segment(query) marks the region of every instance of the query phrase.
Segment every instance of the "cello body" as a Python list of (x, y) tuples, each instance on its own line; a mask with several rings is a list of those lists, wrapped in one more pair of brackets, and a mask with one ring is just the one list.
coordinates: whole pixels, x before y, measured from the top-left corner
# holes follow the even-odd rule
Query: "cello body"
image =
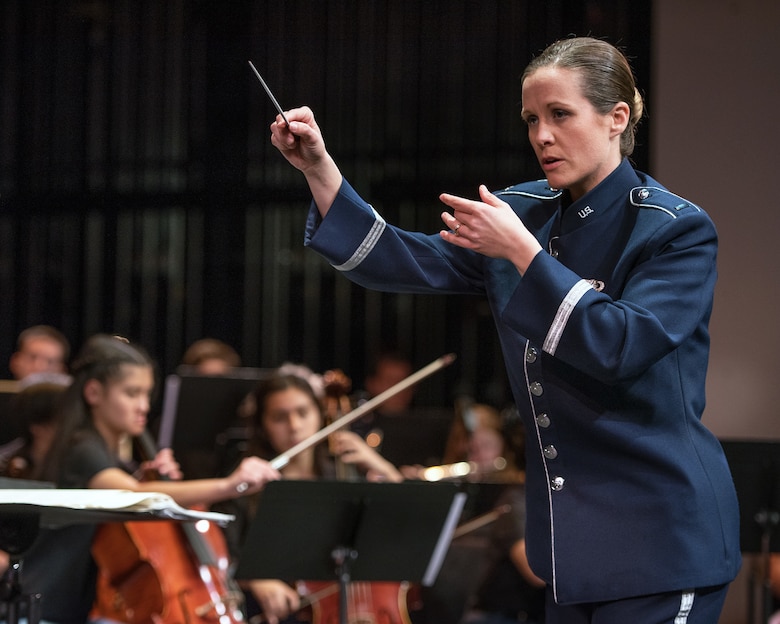
[[(96, 599), (92, 615), (132, 624), (186, 624), (231, 623), (244, 621), (240, 606), (242, 595), (227, 585), (227, 558), (218, 556), (215, 562), (204, 562), (189, 544), (189, 536), (185, 536), (185, 530), (199, 531), (194, 525), (185, 526), (173, 521), (139, 521), (122, 523), (107, 523), (100, 526), (93, 542), (93, 554), (99, 569)], [(212, 551), (221, 546), (224, 553), (224, 542), (219, 527), (211, 526), (201, 537)]]
[[(409, 612), (410, 607), (416, 587), (407, 582), (351, 582), (347, 588), (347, 624), (411, 624)], [(339, 591), (327, 592), (323, 591), (335, 583), (324, 581), (306, 581), (297, 584), (298, 590), (305, 599), (308, 595), (327, 594), (311, 602), (312, 624), (339, 624), (341, 607)], [(412, 604), (413, 611), (420, 605)]]
[[(130, 624), (232, 624), (244, 622), (242, 609), (243, 595), (229, 576), (227, 546), (221, 529), (209, 521), (185, 522), (162, 520), (106, 523), (98, 527), (92, 543), (92, 555), (98, 567), (97, 591), (92, 615)], [(157, 450), (147, 431), (136, 439), (145, 458), (155, 457)]]

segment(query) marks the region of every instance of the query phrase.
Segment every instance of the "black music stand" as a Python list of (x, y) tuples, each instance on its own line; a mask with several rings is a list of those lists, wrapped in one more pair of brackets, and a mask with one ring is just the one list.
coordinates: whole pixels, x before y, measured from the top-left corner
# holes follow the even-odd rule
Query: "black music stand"
[(261, 379), (267, 378), (270, 374), (269, 369), (251, 368), (234, 368), (229, 375), (209, 376), (193, 374), (182, 368), (179, 373), (166, 376), (163, 397), (163, 403), (157, 442), (160, 448), (172, 448), (187, 479), (206, 478), (222, 476), (218, 449), (219, 441), (230, 435), (236, 424), (239, 406)]
[(760, 554), (762, 564), (760, 573), (752, 572), (749, 580), (748, 623), (754, 623), (755, 583), (761, 582), (762, 622), (768, 622), (772, 609), (772, 596), (769, 571), (770, 553), (780, 552), (780, 535), (777, 530), (780, 525), (780, 442), (765, 440), (720, 440), (729, 464), (736, 489), (740, 510), (740, 547), (742, 552)]
[(456, 484), (414, 482), (388, 483), (321, 481), (276, 481), (267, 485), (261, 496), (257, 512), (243, 545), (236, 574), (237, 579), (270, 578), (312, 580), (338, 580), (340, 592), (340, 623), (347, 624), (347, 587), (351, 581), (407, 581), (430, 585), (435, 581), (466, 498)]

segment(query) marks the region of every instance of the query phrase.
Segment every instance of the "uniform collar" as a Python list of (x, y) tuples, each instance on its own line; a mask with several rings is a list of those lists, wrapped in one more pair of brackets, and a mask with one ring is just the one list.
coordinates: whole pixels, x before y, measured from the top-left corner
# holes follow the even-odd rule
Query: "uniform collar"
[(561, 199), (561, 207), (563, 228), (567, 230), (577, 228), (608, 212), (613, 207), (623, 205), (632, 188), (641, 185), (641, 181), (628, 159), (624, 158), (618, 167), (593, 189), (575, 202), (571, 202), (568, 191), (565, 191)]

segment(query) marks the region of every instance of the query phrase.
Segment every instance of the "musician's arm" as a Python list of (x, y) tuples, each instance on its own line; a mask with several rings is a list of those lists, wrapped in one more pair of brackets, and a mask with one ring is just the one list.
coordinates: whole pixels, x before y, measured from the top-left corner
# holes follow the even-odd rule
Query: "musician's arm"
[(294, 588), (280, 580), (270, 579), (258, 579), (243, 582), (241, 586), (247, 586), (262, 608), (266, 621), (270, 624), (277, 624), (280, 618), (284, 618), (300, 609), (300, 596)]
[(545, 582), (534, 574), (528, 562), (525, 544), (525, 539), (520, 539), (513, 544), (510, 550), (510, 558), (515, 566), (526, 581), (530, 585), (534, 587), (545, 587)]
[(101, 470), (89, 479), (86, 487), (98, 489), (123, 489), (140, 492), (159, 492), (170, 495), (180, 506), (187, 507), (200, 504), (208, 504), (258, 492), (268, 482), (279, 478), (279, 473), (266, 462), (255, 457), (244, 459), (236, 470), (225, 478), (172, 481), (140, 481), (119, 468), (112, 467)]

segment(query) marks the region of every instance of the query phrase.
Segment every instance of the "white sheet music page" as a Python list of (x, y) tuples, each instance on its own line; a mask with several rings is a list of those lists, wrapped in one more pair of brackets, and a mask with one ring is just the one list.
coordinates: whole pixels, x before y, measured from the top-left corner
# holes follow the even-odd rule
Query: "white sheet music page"
[(0, 506), (13, 506), (26, 505), (36, 507), (81, 510), (97, 510), (111, 512), (136, 513), (140, 515), (150, 515), (160, 519), (191, 520), (206, 520), (213, 521), (223, 526), (233, 520), (234, 516), (213, 512), (191, 510), (179, 506), (169, 495), (155, 492), (136, 492), (125, 490), (82, 489), (0, 489)]

